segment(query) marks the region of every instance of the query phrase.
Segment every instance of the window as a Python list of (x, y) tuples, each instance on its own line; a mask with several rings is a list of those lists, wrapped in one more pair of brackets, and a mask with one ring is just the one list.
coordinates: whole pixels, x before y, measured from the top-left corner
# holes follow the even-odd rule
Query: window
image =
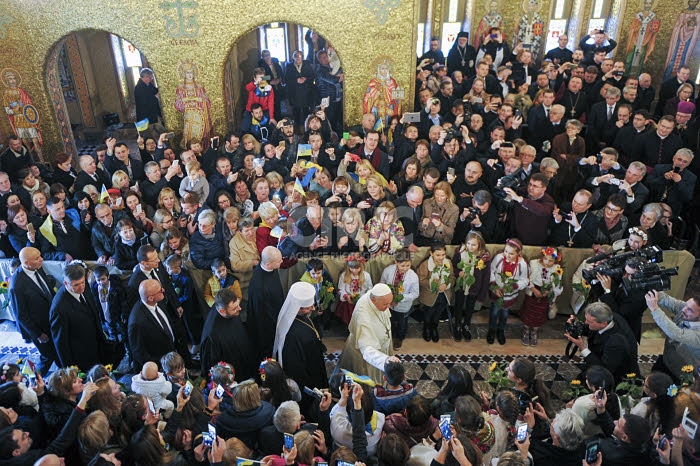
[(418, 10), (417, 30), (416, 39), (416, 54), (418, 57), (422, 56), (425, 51), (429, 50), (429, 41), (432, 31), (431, 24), (432, 8), (429, 14), (429, 6), (432, 2), (425, 0), (417, 0), (416, 6)]
[(270, 51), (272, 57), (276, 58), (282, 63), (287, 61), (287, 52), (288, 48), (287, 43), (287, 32), (285, 23), (272, 23), (259, 27), (259, 35), (260, 49), (266, 49)]
[(568, 20), (571, 16), (571, 0), (556, 0), (553, 6), (551, 17), (548, 26), (545, 48), (544, 49), (545, 52), (558, 46), (558, 40), (559, 36), (566, 33), (568, 29)]
[(442, 23), (443, 21), (442, 27), (441, 48), (444, 55), (447, 56), (452, 46), (456, 40), (458, 33), (462, 30), (463, 22), (465, 15), (465, 0), (443, 0), (442, 9), (443, 14)]

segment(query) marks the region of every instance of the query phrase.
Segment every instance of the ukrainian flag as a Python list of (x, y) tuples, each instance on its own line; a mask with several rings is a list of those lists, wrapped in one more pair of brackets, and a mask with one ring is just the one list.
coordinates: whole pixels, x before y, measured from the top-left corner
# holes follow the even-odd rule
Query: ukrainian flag
[(297, 177), (295, 180), (294, 190), (299, 192), (300, 193), (305, 197), (306, 197), (306, 194), (300, 181)]
[(53, 232), (53, 221), (51, 216), (49, 215), (44, 222), (40, 227), (39, 230), (42, 234), (53, 246), (57, 246), (57, 241), (55, 236)]
[(105, 203), (109, 196), (108, 192), (104, 184), (103, 183), (99, 197), (99, 203)]
[(149, 126), (149, 119), (147, 118), (140, 121), (136, 122), (136, 128), (138, 132), (142, 132), (147, 130)]

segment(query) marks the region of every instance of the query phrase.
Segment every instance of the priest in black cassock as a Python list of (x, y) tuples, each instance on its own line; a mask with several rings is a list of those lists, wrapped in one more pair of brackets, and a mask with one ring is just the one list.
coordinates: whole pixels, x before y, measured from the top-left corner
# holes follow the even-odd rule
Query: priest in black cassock
[(282, 263), (282, 254), (276, 247), (268, 246), (263, 249), (261, 256), (261, 261), (254, 269), (248, 292), (247, 317), (247, 325), (250, 339), (255, 345), (255, 350), (252, 354), (257, 355), (257, 360), (261, 361), (271, 356), (275, 337), (274, 330), (277, 323), (277, 318), (284, 301), (284, 294), (278, 270)]
[(240, 301), (232, 289), (224, 288), (217, 293), (214, 305), (210, 311), (205, 322), (202, 335), (200, 353), (202, 374), (209, 374), (210, 368), (220, 361), (224, 361), (233, 365), (235, 372), (235, 380), (239, 382), (254, 377), (256, 372), (257, 361), (254, 357), (254, 347), (251, 343), (243, 323), (240, 317)]
[[(325, 347), (322, 342), (318, 331), (315, 327), (310, 316), (315, 304), (315, 287), (307, 282), (297, 282), (291, 286), (277, 321), (273, 353), (284, 370), (285, 374), (296, 382), (299, 387), (320, 388), (328, 387), (328, 379), (324, 359), (324, 353)], [(312, 402), (305, 393), (301, 404), (302, 408), (306, 405), (305, 401)]]

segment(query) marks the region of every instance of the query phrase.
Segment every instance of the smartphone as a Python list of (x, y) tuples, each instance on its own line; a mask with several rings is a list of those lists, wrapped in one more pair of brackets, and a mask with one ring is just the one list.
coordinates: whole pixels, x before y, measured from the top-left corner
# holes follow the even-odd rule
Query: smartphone
[(322, 392), (316, 388), (312, 389), (308, 387), (305, 386), (303, 390), (308, 395), (320, 401), (322, 400), (323, 396)]
[(294, 447), (294, 437), (292, 434), (286, 433), (284, 435), (284, 446), (286, 450), (292, 450)]
[(116, 206), (120, 206), (122, 205), (122, 201), (123, 201), (121, 197), (118, 197), (115, 202)]
[(349, 132), (344, 132), (343, 135), (343, 140), (344, 138), (347, 142), (349, 140), (350, 136)]
[(352, 377), (346, 375), (345, 379), (345, 383), (347, 387), (351, 387), (354, 383)]
[(169, 140), (174, 138), (174, 132), (168, 132), (170, 133), (166, 133), (165, 138)]
[(316, 462), (316, 466), (328, 466), (328, 463), (326, 462)]
[(216, 429), (213, 425), (209, 424), (208, 427), (208, 432), (204, 432), (202, 433), (203, 439), (203, 444), (208, 447), (211, 447), (216, 439)]
[(186, 382), (184, 387), (183, 394), (187, 397), (189, 397), (193, 389), (193, 385), (189, 380), (187, 381)]
[(530, 50), (532, 47), (532, 45), (530, 44), (523, 44), (523, 49), (528, 50)]
[(493, 39), (497, 39), (498, 35), (497, 33), (493, 33), (495, 34), (490, 34), (490, 38)]
[(449, 442), (453, 435), (450, 426), (450, 422), (446, 419), (442, 419), (439, 425), (440, 429), (440, 430), (444, 440)]
[(517, 440), (519, 443), (523, 443), (527, 438), (528, 430), (528, 425), (524, 423), (520, 425), (519, 426), (517, 430)]
[(324, 109), (329, 107), (329, 97), (325, 97), (321, 99), (321, 102), (320, 107)]
[(34, 374), (33, 376), (36, 377), (37, 369), (36, 371), (36, 366), (31, 360), (27, 360), (29, 366), (31, 370)]
[(602, 385), (598, 393), (597, 397), (602, 400), (604, 395), (605, 387), (605, 385)]
[(215, 395), (218, 399), (221, 399), (223, 396), (225, 392), (225, 391), (224, 387), (220, 384), (218, 384), (216, 388)]
[(355, 463), (348, 462), (344, 461), (337, 461), (337, 466), (355, 466)]
[(259, 167), (263, 167), (264, 165), (264, 160), (260, 158), (255, 158), (254, 157), (253, 162), (254, 169), (256, 169)]
[(694, 439), (697, 432), (698, 427), (698, 423), (689, 418), (689, 408), (686, 406), (683, 416), (682, 420), (681, 425), (687, 432), (690, 439)]
[(666, 435), (663, 435), (660, 439), (658, 444), (658, 448), (661, 450), (663, 450), (664, 449), (666, 444), (668, 441)]
[(216, 150), (219, 148), (219, 138), (220, 137), (216, 136), (212, 138), (212, 147), (215, 151)]
[(35, 233), (35, 229), (33, 224), (31, 222), (27, 224), (28, 231), (33, 234)]
[(141, 214), (142, 212), (142, 206), (141, 204), (137, 204), (136, 209), (135, 207), (136, 214)]
[(595, 441), (588, 444), (586, 448), (585, 459), (590, 465), (596, 462), (599, 449), (599, 441)]
[(520, 109), (516, 109), (514, 112), (514, 116), (517, 117), (522, 117), (522, 111)]
[(279, 147), (286, 148), (286, 141), (283, 140), (278, 143), (278, 145)]
[(449, 167), (451, 168), (448, 168), (447, 173), (450, 175), (454, 176), (455, 174), (455, 169), (453, 167)]
[(267, 82), (271, 81), (271, 76), (269, 75), (265, 75), (261, 78), (265, 81), (269, 81)]
[(431, 214), (431, 218), (434, 219), (440, 219), (440, 214), (436, 212), (434, 212)]
[(172, 165), (177, 166), (179, 163), (179, 159), (175, 159), (174, 161), (173, 159)]

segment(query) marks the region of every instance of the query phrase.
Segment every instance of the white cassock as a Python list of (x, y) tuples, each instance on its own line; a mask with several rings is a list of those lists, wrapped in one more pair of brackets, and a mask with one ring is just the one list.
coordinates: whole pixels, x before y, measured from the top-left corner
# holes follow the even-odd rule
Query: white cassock
[(359, 375), (367, 375), (379, 384), (383, 384), (383, 372), (386, 361), (392, 355), (390, 311), (379, 311), (370, 298), (371, 292), (367, 292), (357, 301), (349, 326), (350, 335), (346, 341), (339, 363), (340, 368), (348, 370)]

